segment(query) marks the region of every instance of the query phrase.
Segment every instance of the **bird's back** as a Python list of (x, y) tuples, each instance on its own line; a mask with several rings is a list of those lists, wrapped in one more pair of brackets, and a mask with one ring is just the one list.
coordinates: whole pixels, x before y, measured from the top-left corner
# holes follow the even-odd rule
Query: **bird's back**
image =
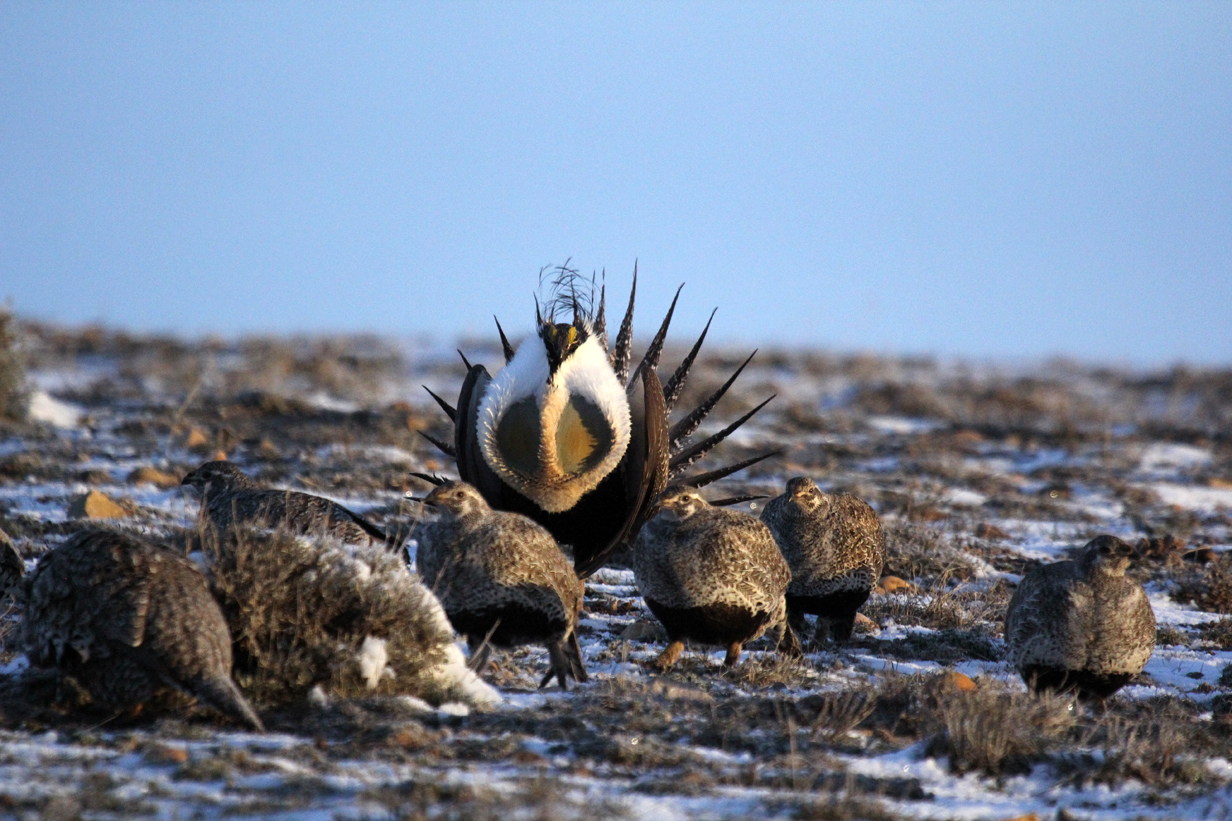
[(385, 543), (385, 535), (383, 531), (346, 507), (323, 497), (292, 490), (240, 488), (226, 491), (210, 498), (207, 507), (209, 515), (215, 527), (225, 530), (240, 524), (253, 524), (271, 527), (281, 527), (300, 535), (331, 536), (347, 543), (368, 545)]
[(719, 508), (706, 508), (695, 513), (671, 529), (653, 526), (643, 531), (645, 540), (639, 539), (639, 584), (644, 584), (643, 594), (672, 607), (693, 607), (716, 603), (740, 605), (763, 609), (782, 596), (790, 580), (790, 570), (777, 549), (770, 531), (758, 520), (748, 515)]

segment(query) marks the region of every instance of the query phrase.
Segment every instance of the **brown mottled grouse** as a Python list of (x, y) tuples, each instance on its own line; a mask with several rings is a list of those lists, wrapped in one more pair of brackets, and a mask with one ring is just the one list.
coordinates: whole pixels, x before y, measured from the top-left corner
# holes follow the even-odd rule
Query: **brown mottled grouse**
[(742, 645), (763, 635), (768, 628), (780, 628), (780, 650), (798, 653), (799, 645), (786, 621), (785, 592), (791, 579), (790, 570), (767, 527), (751, 515), (711, 506), (692, 488), (673, 487), (664, 492), (656, 514), (645, 524), (634, 545), (634, 568), (638, 587), (648, 607), (665, 627), (671, 642), (654, 663), (661, 671), (670, 668), (681, 655), (684, 639), (728, 649), (724, 665), (731, 667), (739, 661)]
[(802, 629), (804, 613), (818, 616), (814, 642), (823, 643), (828, 635), (838, 641), (846, 641), (851, 635), (856, 614), (880, 577), (885, 555), (884, 534), (877, 515), (867, 503), (848, 494), (824, 494), (810, 478), (796, 477), (788, 481), (785, 493), (768, 502), (760, 518), (768, 526), (791, 569), (792, 577), (786, 596), (789, 617), (796, 629)]
[(21, 555), (6, 533), (0, 528), (0, 600), (7, 595), (17, 597), (21, 595), (20, 587), (25, 565)]
[(418, 541), (417, 568), (426, 585), (436, 593), (456, 631), (467, 636), (472, 650), (480, 651), (474, 668), (482, 671), (488, 656), (488, 644), (504, 648), (542, 642), (548, 649), (551, 667), (539, 686), (546, 686), (554, 676), (564, 690), (570, 677), (582, 682), (588, 681), (574, 630), (582, 607), (584, 586), (548, 531), (524, 515), (493, 510), (471, 485), (461, 482), (443, 482), (422, 501), (439, 513), (435, 519), (418, 523), (411, 536)]
[(347, 543), (365, 545), (385, 545), (387, 540), (383, 530), (342, 505), (327, 499), (299, 491), (263, 488), (231, 462), (213, 461), (202, 465), (187, 475), (180, 484), (194, 487), (202, 493), (203, 510), (215, 527), (224, 532), (237, 524), (253, 524), (270, 527), (280, 527), (298, 535), (329, 535)]
[(1134, 548), (1114, 536), (1102, 535), (1085, 545), (1077, 559), (1057, 562), (1036, 568), (1023, 578), (1009, 604), (1005, 622), (1007, 658), (1033, 690), (1075, 690), (1084, 698), (1104, 699), (1116, 692), (1143, 669), (1152, 654), (1155, 641), (1155, 618), (1144, 588), (1124, 575)]
[(84, 530), (73, 535), (61, 546), (44, 556), (28, 580), (24, 635), (25, 650), (33, 665), (58, 668), (79, 682), (101, 706), (119, 711), (138, 707), (168, 689), (181, 690), (255, 730), (263, 730), (261, 722), (231, 679), (232, 641), (222, 613), (197, 566), (185, 556), (134, 535), (104, 530)]

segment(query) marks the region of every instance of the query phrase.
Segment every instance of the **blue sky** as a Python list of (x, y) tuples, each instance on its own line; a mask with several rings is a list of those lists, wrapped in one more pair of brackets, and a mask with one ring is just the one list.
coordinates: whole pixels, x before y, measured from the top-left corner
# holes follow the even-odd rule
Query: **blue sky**
[(678, 283), (687, 282), (678, 314), (679, 339), (696, 332), (716, 305), (718, 340), (985, 358), (1063, 355), (1101, 361), (1232, 363), (1232, 3), (397, 4), (0, 3), (0, 293), (22, 314), (64, 322), (101, 321), (124, 328), (181, 332), (350, 331), (454, 336), (489, 332), (493, 312), (513, 334), (529, 330), (539, 268), (569, 258), (584, 271), (605, 269), (618, 304), (639, 259), (640, 329), (649, 334)]

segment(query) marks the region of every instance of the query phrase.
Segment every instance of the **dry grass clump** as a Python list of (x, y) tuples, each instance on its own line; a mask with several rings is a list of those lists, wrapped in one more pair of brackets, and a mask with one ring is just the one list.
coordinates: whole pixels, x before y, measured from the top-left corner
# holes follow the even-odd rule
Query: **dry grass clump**
[(326, 540), (310, 540), (279, 531), (239, 529), (222, 534), (202, 533), (204, 551), (213, 573), (213, 584), (231, 628), (236, 656), (235, 679), (257, 703), (274, 704), (296, 699), (318, 684), (343, 697), (371, 694), (411, 694), (434, 703), (466, 698), (465, 687), (478, 683), (462, 663), (460, 652), (453, 644), (453, 632), (438, 602), (409, 572), (397, 556), (381, 548), (360, 548)]
[(860, 611), (882, 627), (891, 620), (898, 624), (941, 630), (966, 628), (986, 623), (1000, 623), (1010, 597), (1009, 588), (1000, 581), (984, 589), (963, 588), (950, 589), (943, 576), (925, 590), (917, 592), (872, 595)]
[(272, 337), (253, 337), (241, 340), (237, 347), (241, 366), (226, 368), (222, 375), (225, 394), (233, 395), (247, 391), (262, 391), (282, 395), (321, 392), (344, 399), (371, 400), (391, 377), (404, 370), (405, 364), (400, 353), (385, 341), (375, 337), (361, 335), (283, 339)]
[(886, 547), (885, 574), (898, 576), (907, 580), (924, 578), (966, 581), (976, 576), (979, 570), (979, 563), (935, 528), (903, 521), (898, 521), (885, 525)]
[(806, 686), (808, 682), (816, 680), (817, 676), (816, 672), (806, 658), (776, 653), (768, 654), (756, 654), (750, 653), (745, 661), (723, 674), (725, 679), (754, 689), (758, 689), (781, 685), (792, 687)]
[(366, 791), (357, 796), (357, 804), (375, 804), (385, 807), (387, 815), (406, 821), (506, 821), (511, 818), (534, 819), (538, 821), (581, 821), (594, 818), (622, 819), (631, 817), (630, 809), (616, 798), (593, 795), (575, 788), (562, 779), (544, 775), (508, 783), (506, 787), (482, 784), (454, 784), (440, 778)]
[(929, 632), (911, 632), (901, 639), (880, 642), (877, 650), (878, 654), (907, 659), (925, 659), (947, 664), (968, 660), (999, 661), (1004, 653), (981, 629), (963, 629), (945, 628)]
[(1039, 696), (986, 685), (975, 691), (952, 690), (939, 697), (933, 717), (941, 726), (929, 744), (929, 755), (948, 757), (951, 771), (958, 773), (976, 771), (995, 776), (1028, 772), (1033, 763), (1044, 759), (1063, 739), (1075, 723), (1072, 701), (1060, 696)]
[(1172, 594), (1172, 598), (1182, 603), (1191, 602), (1204, 611), (1225, 614), (1232, 614), (1232, 553), (1223, 553), (1216, 559), (1206, 564), (1202, 571), (1189, 574), (1181, 580), (1178, 589)]
[(1195, 720), (1194, 706), (1172, 698), (1165, 697), (1132, 704), (1127, 714), (1107, 714), (1080, 740), (1081, 746), (1094, 748), (1098, 754), (1063, 760), (1059, 763), (1071, 783), (1082, 785), (1094, 783), (1116, 786), (1127, 780), (1136, 780), (1153, 787), (1161, 787), (1214, 782), (1218, 780), (1204, 762), (1211, 755), (1227, 756), (1228, 749), (1219, 747), (1211, 726)]
[(871, 716), (878, 709), (878, 693), (873, 687), (858, 687), (853, 689), (836, 692), (819, 693), (805, 697), (796, 702), (795, 711), (802, 724), (811, 728), (814, 737), (830, 742), (840, 739)]
[(17, 346), (17, 331), (15, 318), (6, 306), (0, 306), (0, 420), (22, 421), (27, 413), (28, 400), (23, 361)]

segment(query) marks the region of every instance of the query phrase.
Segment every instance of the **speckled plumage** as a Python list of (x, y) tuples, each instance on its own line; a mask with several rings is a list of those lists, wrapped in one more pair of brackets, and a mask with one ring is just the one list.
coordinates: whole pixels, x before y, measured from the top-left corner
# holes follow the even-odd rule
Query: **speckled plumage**
[(555, 676), (562, 688), (567, 688), (567, 679), (587, 680), (575, 634), (577, 620), (582, 609), (584, 586), (549, 532), (534, 521), (519, 514), (492, 510), (477, 490), (464, 482), (446, 482), (432, 491), (423, 502), (438, 512), (436, 518), (419, 522), (411, 536), (418, 541), (417, 568), (426, 585), (436, 593), (456, 631), (467, 635), (472, 648), (481, 652), (476, 665), (481, 670), (487, 657), (487, 645), (510, 647), (542, 642), (548, 649), (552, 667), (543, 681), (544, 686)]
[(185, 477), (181, 484), (195, 487), (202, 495), (203, 511), (215, 528), (223, 532), (240, 523), (282, 528), (299, 535), (328, 535), (347, 543), (363, 545), (384, 545), (387, 540), (383, 530), (347, 508), (331, 500), (299, 491), (263, 488), (231, 462), (215, 461), (203, 464)]
[(44, 556), (28, 579), (24, 635), (26, 653), (34, 665), (57, 668), (76, 679), (99, 705), (116, 710), (134, 709), (170, 687), (186, 693), (259, 731), (261, 722), (231, 679), (232, 642), (221, 610), (211, 595), (204, 575), (188, 557), (133, 535), (105, 530), (83, 530), (70, 537), (66, 543)]
[(1115, 536), (1103, 535), (1086, 544), (1075, 560), (1060, 561), (1034, 569), (1023, 578), (1008, 606), (1005, 623), (1007, 657), (1029, 686), (1037, 690), (1077, 690), (1083, 697), (1105, 699), (1140, 672), (1151, 656), (1155, 641), (1155, 618), (1143, 586), (1125, 577), (1133, 548)]
[(770, 529), (792, 572), (792, 580), (787, 592), (788, 613), (794, 624), (802, 625), (804, 613), (818, 616), (815, 641), (824, 641), (827, 635), (842, 642), (850, 637), (856, 613), (880, 578), (885, 556), (884, 533), (877, 515), (867, 503), (848, 494), (824, 494), (810, 478), (796, 477), (789, 481), (784, 493), (768, 502), (760, 518)]
[(21, 585), (25, 566), (22, 558), (15, 545), (4, 531), (0, 528), (0, 601), (6, 596), (22, 596)]
[(798, 651), (798, 645), (786, 621), (785, 593), (792, 576), (767, 527), (755, 517), (736, 511), (710, 506), (694, 489), (677, 487), (668, 489), (660, 499), (657, 513), (644, 525), (634, 545), (634, 568), (638, 587), (647, 605), (664, 626), (671, 642), (656, 663), (663, 670), (673, 665), (682, 650), (684, 640), (727, 648), (726, 666), (737, 663), (743, 644), (760, 637), (770, 628), (781, 628), (780, 647)]

